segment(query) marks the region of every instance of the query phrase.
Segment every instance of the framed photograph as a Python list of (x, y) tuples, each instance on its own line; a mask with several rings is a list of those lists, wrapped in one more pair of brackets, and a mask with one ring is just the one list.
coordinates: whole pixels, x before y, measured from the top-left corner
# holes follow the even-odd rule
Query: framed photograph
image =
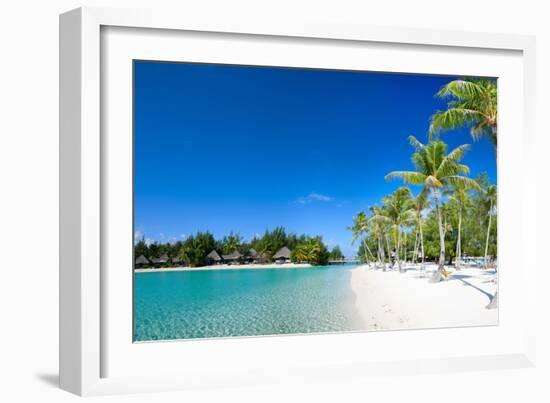
[(536, 226), (533, 169), (534, 38), (525, 36), (363, 27), (314, 22), (218, 21), (141, 11), (86, 8), (64, 13), (60, 19), (60, 244), (60, 381), (62, 388), (83, 395), (211, 387), (389, 373), (400, 374), (531, 366), (534, 362), (534, 297), (535, 255), (530, 251)]

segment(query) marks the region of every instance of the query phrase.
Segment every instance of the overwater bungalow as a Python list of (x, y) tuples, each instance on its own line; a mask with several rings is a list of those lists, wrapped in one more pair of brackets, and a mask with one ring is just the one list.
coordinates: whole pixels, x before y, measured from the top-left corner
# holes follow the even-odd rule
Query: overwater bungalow
[(222, 256), (223, 261), (228, 264), (236, 264), (240, 263), (243, 257), (243, 256), (240, 252), (236, 251), (233, 252)]
[(142, 268), (150, 265), (150, 261), (144, 255), (140, 255), (135, 261), (135, 267), (138, 268)]
[(207, 256), (207, 260), (209, 264), (220, 264), (222, 261), (222, 259), (216, 250), (212, 250)]
[(273, 257), (276, 263), (281, 264), (286, 263), (290, 263), (290, 259), (291, 251), (290, 251), (287, 246), (283, 247), (278, 251), (277, 251)]

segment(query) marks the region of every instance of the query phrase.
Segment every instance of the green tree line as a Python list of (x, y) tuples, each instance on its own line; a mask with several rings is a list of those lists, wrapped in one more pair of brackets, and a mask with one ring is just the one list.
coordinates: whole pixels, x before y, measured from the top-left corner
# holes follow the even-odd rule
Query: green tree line
[(271, 262), (275, 253), (285, 246), (291, 250), (291, 261), (297, 263), (310, 263), (316, 265), (326, 265), (329, 260), (340, 259), (344, 257), (338, 244), (330, 251), (320, 236), (298, 235), (294, 233), (287, 233), (284, 227), (277, 227), (272, 230), (267, 230), (260, 236), (256, 236), (247, 241), (237, 233), (232, 232), (220, 239), (216, 239), (211, 232), (198, 232), (180, 241), (163, 243), (159, 242), (147, 243), (143, 237), (134, 246), (134, 259), (142, 255), (150, 259), (165, 255), (172, 259), (176, 259), (193, 267), (205, 266), (209, 263), (207, 256), (212, 250), (216, 250), (219, 254), (229, 254), (237, 251), (245, 256), (252, 248), (260, 255), (265, 262)]

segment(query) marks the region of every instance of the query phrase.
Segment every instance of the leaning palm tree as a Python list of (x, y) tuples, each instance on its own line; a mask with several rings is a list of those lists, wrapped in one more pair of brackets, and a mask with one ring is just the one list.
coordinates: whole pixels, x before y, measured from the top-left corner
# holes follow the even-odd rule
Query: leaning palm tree
[(438, 265), (438, 269), (430, 280), (432, 282), (439, 282), (446, 274), (444, 269), (445, 259), (445, 230), (443, 226), (442, 215), (440, 209), (440, 201), (442, 193), (447, 186), (454, 185), (462, 182), (477, 189), (480, 186), (475, 181), (465, 176), (469, 174), (469, 168), (465, 165), (460, 163), (464, 155), (469, 148), (467, 144), (459, 146), (447, 154), (447, 145), (443, 142), (437, 139), (432, 139), (429, 144), (425, 145), (418, 141), (414, 136), (409, 136), (409, 142), (415, 149), (412, 159), (413, 164), (415, 165), (416, 171), (397, 171), (389, 173), (385, 178), (389, 180), (398, 178), (403, 179), (404, 183), (415, 185), (421, 185), (431, 191), (434, 197), (434, 203), (438, 221), (440, 244), (440, 253)]
[(471, 127), (471, 134), (474, 139), (478, 139), (485, 135), (490, 139), (496, 149), (497, 143), (497, 85), (495, 80), (487, 79), (458, 79), (450, 82), (441, 88), (436, 96), (442, 98), (449, 99), (447, 110), (437, 112), (432, 116), (430, 130), (431, 135), (443, 130), (450, 130), (466, 126)]
[[(424, 187), (417, 196), (412, 198), (412, 205), (415, 213), (417, 228), (419, 229), (417, 230), (419, 237), (418, 244), (421, 250), (422, 258), (422, 262), (421, 267), (423, 270), (425, 262), (425, 255), (424, 244), (422, 214), (424, 210), (428, 207), (429, 203), (428, 197), (429, 193), (429, 188)], [(415, 263), (417, 250), (415, 247)]]
[(368, 261), (368, 257), (367, 252), (374, 260), (374, 256), (371, 251), (367, 243), (366, 238), (369, 228), (369, 221), (366, 213), (361, 211), (354, 217), (354, 221), (352, 226), (347, 228), (353, 233), (352, 241), (352, 245), (359, 238), (362, 243), (365, 255), (365, 260)]
[[(492, 216), (497, 202), (497, 187), (494, 185), (490, 185), (486, 191), (485, 196), (485, 201), (488, 206), (488, 223), (486, 241), (485, 248), (484, 265), (486, 270), (488, 267), (488, 250), (492, 220)], [(497, 280), (497, 288), (493, 297), (489, 303), (486, 308), (489, 309), (494, 309), (498, 308), (498, 277)]]
[(412, 199), (410, 191), (407, 187), (400, 187), (389, 196), (383, 199), (386, 215), (391, 223), (394, 237), (395, 253), (395, 258), (400, 272), (403, 272), (402, 263), (400, 258), (400, 254), (402, 245), (402, 226), (412, 222), (414, 218), (412, 206)]

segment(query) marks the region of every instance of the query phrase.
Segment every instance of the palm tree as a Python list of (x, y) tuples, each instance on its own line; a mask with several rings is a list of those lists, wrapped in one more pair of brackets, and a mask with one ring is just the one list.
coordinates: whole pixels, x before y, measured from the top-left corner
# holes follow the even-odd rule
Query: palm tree
[(412, 199), (410, 191), (407, 187), (400, 187), (389, 196), (383, 199), (385, 214), (393, 226), (395, 250), (395, 256), (400, 272), (403, 272), (400, 256), (400, 252), (402, 245), (402, 226), (413, 221)]
[[(412, 206), (414, 210), (418, 229), (419, 241), (419, 246), (421, 249), (422, 259), (422, 263), (421, 267), (424, 268), (425, 260), (424, 240), (423, 233), (422, 212), (428, 207), (429, 203), (428, 199), (429, 191), (428, 187), (424, 187), (416, 197), (412, 197)], [(417, 249), (415, 246), (415, 263), (416, 261)]]
[(416, 264), (417, 262), (419, 249), (420, 245), (419, 228), (418, 223), (417, 222), (415, 229), (415, 238), (413, 250), (412, 259), (412, 263)]
[[(396, 241), (395, 230), (392, 219), (390, 218), (388, 209), (386, 204), (380, 207), (375, 206), (371, 220), (379, 227), (380, 233), (380, 243), (383, 251), (385, 241), (386, 245), (388, 257), (388, 267), (392, 269), (396, 260), (392, 260), (392, 248), (390, 240), (392, 234), (394, 247)], [(384, 203), (387, 200), (383, 199), (383, 203)], [(387, 269), (384, 265), (384, 271)], [(394, 251), (394, 257), (396, 255)]]
[(222, 241), (223, 247), (223, 252), (227, 254), (231, 253), (237, 250), (241, 247), (242, 241), (242, 237), (238, 234), (234, 234), (232, 231), (230, 234), (224, 237)]
[[(455, 261), (455, 265), (457, 271), (461, 269), (460, 265), (462, 250), (462, 219), (463, 213), (468, 206), (470, 202), (470, 198), (468, 192), (471, 188), (464, 183), (457, 183), (454, 187), (453, 191), (450, 196), (450, 198), (455, 204), (458, 220), (456, 254)], [(480, 187), (478, 183), (479, 189)]]
[(352, 241), (352, 245), (359, 237), (361, 239), (363, 247), (365, 254), (365, 260), (369, 260), (367, 254), (368, 252), (374, 260), (374, 257), (366, 241), (366, 235), (369, 229), (369, 221), (367, 216), (365, 212), (359, 212), (354, 218), (354, 222), (352, 226), (347, 228), (353, 233)]
[(442, 215), (440, 209), (440, 199), (442, 195), (442, 191), (448, 186), (463, 182), (475, 188), (479, 188), (478, 183), (463, 175), (469, 174), (469, 168), (465, 165), (460, 163), (464, 155), (469, 148), (469, 145), (463, 145), (459, 146), (447, 154), (447, 145), (443, 142), (437, 139), (432, 139), (427, 146), (418, 141), (414, 136), (409, 136), (409, 143), (415, 148), (415, 152), (412, 157), (412, 161), (415, 165), (416, 171), (394, 171), (384, 177), (388, 180), (399, 178), (408, 184), (421, 185), (430, 190), (433, 194), (436, 213), (438, 221), (440, 244), (440, 253), (438, 265), (438, 269), (434, 274), (430, 281), (433, 282), (439, 282), (446, 274), (444, 269), (445, 259), (445, 230), (443, 226)]
[(298, 245), (292, 252), (292, 260), (300, 263), (303, 262), (307, 261), (308, 258), (306, 248), (302, 245)]
[[(378, 258), (383, 267), (384, 272), (386, 270), (385, 261), (384, 236), (385, 232), (385, 227), (388, 221), (387, 217), (385, 216), (381, 207), (375, 205), (375, 206), (370, 208), (371, 212), (371, 216), (369, 220), (369, 223), (371, 227), (371, 233), (377, 241), (378, 247)], [(388, 255), (390, 253), (388, 249)]]
[(318, 261), (321, 253), (321, 247), (319, 242), (315, 239), (310, 239), (306, 242), (298, 245), (293, 252), (294, 259), (300, 262), (304, 262), (313, 263)]
[(485, 203), (488, 208), (487, 212), (488, 216), (488, 222), (486, 238), (484, 258), (484, 266), (486, 270), (488, 267), (488, 249), (489, 245), (490, 233), (492, 223), (492, 219), (493, 211), (496, 206), (497, 193), (497, 189), (495, 185), (490, 185), (485, 194)]
[(435, 134), (443, 130), (450, 130), (465, 126), (471, 126), (471, 134), (474, 139), (479, 139), (484, 135), (488, 137), (496, 148), (497, 144), (497, 85), (495, 80), (487, 79), (461, 79), (451, 81), (440, 89), (436, 96), (444, 99), (451, 98), (448, 104), (447, 110), (437, 112), (432, 116), (430, 130), (430, 135)]

